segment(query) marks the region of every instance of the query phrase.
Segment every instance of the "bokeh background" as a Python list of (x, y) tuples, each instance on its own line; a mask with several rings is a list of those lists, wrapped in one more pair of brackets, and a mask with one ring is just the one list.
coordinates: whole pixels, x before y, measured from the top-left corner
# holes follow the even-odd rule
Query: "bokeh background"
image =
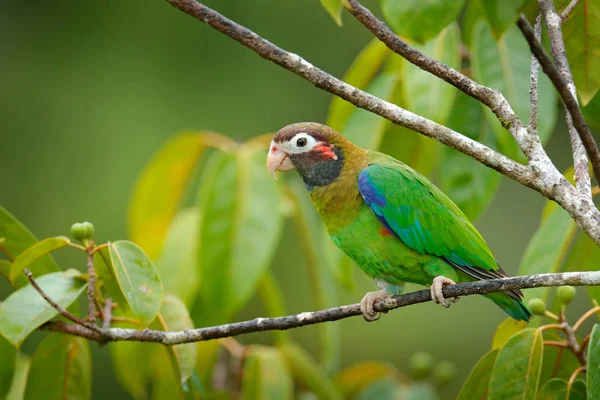
[[(154, 152), (173, 134), (188, 128), (213, 130), (239, 140), (275, 130), (289, 123), (301, 121), (324, 122), (331, 97), (291, 73), (267, 61), (160, 0), (141, 0), (90, 2), (64, 0), (59, 2), (3, 0), (0, 5), (0, 204), (14, 214), (40, 238), (68, 233), (71, 223), (87, 219), (95, 224), (98, 241), (125, 239), (127, 207), (136, 177)], [(392, 312), (371, 325), (356, 317), (338, 322), (342, 333), (342, 366), (371, 359), (386, 360), (406, 371), (409, 356), (420, 349), (432, 353), (436, 359), (452, 361), (459, 371), (455, 382), (442, 390), (443, 398), (452, 399), (475, 361), (489, 349), (494, 329), (506, 316), (488, 300), (470, 296), (448, 310), (427, 303)], [(316, 0), (297, 1), (265, 0), (205, 1), (208, 5), (281, 46), (299, 54), (312, 63), (340, 77), (358, 52), (372, 38), (368, 32), (345, 14), (343, 28), (338, 28)], [(507, 271), (514, 274), (524, 250), (539, 221), (544, 199), (534, 192), (504, 179), (495, 201), (476, 224)], [(274, 270), (283, 287), (288, 309), (293, 313), (311, 309), (307, 276), (293, 230), (288, 226), (274, 262)], [(114, 379), (108, 349), (93, 344), (93, 398), (129, 399)], [(568, 139), (562, 121), (547, 148), (561, 170), (569, 166)], [(358, 289), (354, 292), (340, 291), (341, 303), (357, 302), (373, 284), (356, 270)], [(309, 350), (315, 351), (314, 327), (295, 330), (292, 335)], [(82, 255), (57, 253), (59, 261), (69, 267), (84, 268)], [(258, 302), (250, 304), (238, 318), (260, 317), (262, 310)], [(244, 343), (270, 341), (270, 336), (257, 334), (239, 338)], [(0, 300), (8, 294), (8, 286), (0, 281)], [(34, 336), (24, 348), (31, 352), (37, 340)], [(377, 2), (364, 2), (376, 9)]]

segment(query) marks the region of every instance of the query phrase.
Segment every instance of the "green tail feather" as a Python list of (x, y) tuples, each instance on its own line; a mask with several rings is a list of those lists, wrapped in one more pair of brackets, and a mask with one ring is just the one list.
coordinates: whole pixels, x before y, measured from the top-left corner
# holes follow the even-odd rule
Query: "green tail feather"
[(511, 317), (516, 320), (522, 320), (528, 322), (532, 316), (531, 312), (522, 300), (518, 300), (504, 293), (491, 293), (493, 294), (483, 295), (488, 298), (498, 305), (503, 311)]

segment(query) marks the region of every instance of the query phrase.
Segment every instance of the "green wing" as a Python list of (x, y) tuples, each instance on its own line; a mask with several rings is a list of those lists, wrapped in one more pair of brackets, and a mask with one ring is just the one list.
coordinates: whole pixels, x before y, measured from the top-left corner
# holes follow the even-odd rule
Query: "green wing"
[(477, 279), (485, 279), (503, 277), (502, 272), (487, 245), (481, 236), (458, 207), (442, 192), (424, 177), (409, 167), (393, 159), (383, 157), (361, 171), (358, 180), (359, 190), (365, 201), (384, 226), (412, 249), (420, 253), (438, 256), (456, 268)]

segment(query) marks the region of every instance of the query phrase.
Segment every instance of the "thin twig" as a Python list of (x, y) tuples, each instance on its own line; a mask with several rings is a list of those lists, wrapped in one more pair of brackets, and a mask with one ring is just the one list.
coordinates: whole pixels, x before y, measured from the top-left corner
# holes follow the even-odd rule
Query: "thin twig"
[(75, 316), (65, 309), (58, 304), (45, 293), (45, 292), (38, 284), (35, 280), (31, 271), (25, 267), (24, 272), (33, 288), (54, 308), (58, 311), (58, 313), (67, 319), (73, 322), (86, 328), (94, 330), (98, 332), (97, 327), (89, 325), (81, 319)]
[(563, 348), (567, 348), (568, 346), (565, 342), (555, 341), (544, 341), (543, 344), (545, 346), (550, 346)]
[(591, 317), (595, 314), (600, 312), (600, 308), (599, 306), (595, 306), (583, 314), (574, 325), (573, 328), (574, 331), (577, 331), (586, 320)]
[(570, 14), (577, 5), (578, 4), (580, 0), (572, 0), (569, 4), (563, 11), (560, 15), (563, 24), (566, 20), (567, 20)]
[[(531, 61), (530, 84), (530, 113), (528, 127), (529, 134), (534, 135), (538, 135), (538, 81), (539, 63), (536, 57), (532, 53)], [(537, 14), (535, 26), (535, 35), (537, 42), (541, 41), (541, 33), (542, 29), (541, 14)]]
[[(271, 318), (257, 318), (252, 320), (217, 326), (194, 329), (176, 332), (168, 332), (145, 329), (141, 330), (116, 328), (102, 329), (100, 337), (94, 332), (83, 331), (80, 326), (58, 322), (43, 325), (42, 329), (85, 337), (91, 340), (112, 341), (130, 341), (155, 342), (171, 345), (230, 337), (255, 332), (278, 330), (285, 330), (330, 321), (335, 321), (355, 316), (361, 315), (360, 304), (354, 304), (312, 312), (306, 312), (294, 315)], [(524, 276), (464, 283), (443, 287), (443, 293), (446, 298), (537, 287), (563, 286), (600, 285), (600, 271), (588, 271)], [(375, 304), (375, 312), (385, 312), (398, 308), (430, 301), (431, 297), (430, 290), (426, 289), (389, 298)]]
[(88, 312), (90, 324), (95, 324), (96, 320), (95, 288), (96, 286), (96, 275), (94, 266), (94, 262), (93, 249), (89, 248), (87, 251), (87, 261), (88, 283), (87, 293), (88, 299)]
[(587, 354), (581, 351), (581, 348), (576, 336), (574, 329), (566, 321), (562, 323), (564, 331), (566, 335), (566, 343), (568, 347), (578, 359), (580, 361), (581, 365), (585, 367), (587, 364)]
[(105, 329), (111, 328), (110, 327), (112, 320), (112, 298), (107, 298), (103, 308), (102, 315), (102, 328)]
[(570, 377), (568, 383), (568, 387), (570, 388), (574, 382), (577, 376), (581, 373), (585, 371), (586, 371), (586, 366), (581, 366), (574, 370), (574, 371)]

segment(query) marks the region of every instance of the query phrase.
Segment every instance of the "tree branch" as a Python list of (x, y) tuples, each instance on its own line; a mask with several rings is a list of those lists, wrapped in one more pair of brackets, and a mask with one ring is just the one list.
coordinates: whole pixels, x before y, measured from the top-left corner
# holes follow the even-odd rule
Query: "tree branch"
[(96, 302), (95, 295), (96, 279), (96, 275), (94, 267), (94, 263), (93, 248), (86, 249), (87, 257), (88, 286), (87, 290), (88, 300), (88, 310), (89, 320), (90, 324), (95, 324), (96, 318)]
[[(320, 323), (339, 320), (355, 316), (361, 315), (360, 304), (352, 304), (323, 310), (273, 318), (261, 318), (217, 326), (174, 332), (159, 331), (146, 329), (142, 330), (116, 328), (102, 329), (97, 333), (79, 325), (60, 322), (49, 322), (41, 326), (41, 329), (84, 337), (88, 339), (102, 342), (121, 341), (155, 342), (170, 345), (210, 340), (255, 332), (278, 330), (285, 330)], [(577, 286), (588, 285), (586, 286), (600, 285), (600, 271), (532, 275), (463, 283), (443, 287), (443, 294), (447, 298), (519, 289), (568, 285)], [(426, 289), (393, 297), (375, 304), (375, 310), (384, 313), (394, 309), (431, 301), (430, 289)]]
[[(538, 87), (539, 63), (535, 55), (532, 53), (531, 60), (530, 85), (530, 113), (528, 127), (528, 131), (530, 135), (538, 135), (538, 96), (539, 92)], [(538, 42), (541, 40), (542, 25), (541, 20), (541, 13), (537, 14), (535, 26), (535, 37)]]
[(213, 28), (252, 50), (262, 57), (277, 64), (307, 80), (317, 87), (340, 97), (358, 107), (365, 109), (381, 116), (397, 124), (411, 129), (445, 144), (472, 157), (478, 161), (529, 187), (535, 188), (534, 179), (531, 169), (499, 153), (484, 145), (446, 127), (402, 108), (356, 88), (336, 78), (311, 64), (298, 55), (288, 52), (206, 6), (194, 0), (167, 0), (170, 4), (191, 16), (207, 24)]
[(580, 0), (572, 0), (570, 3), (563, 11), (560, 15), (561, 18), (563, 23), (567, 20), (570, 14), (575, 7), (576, 7)]

